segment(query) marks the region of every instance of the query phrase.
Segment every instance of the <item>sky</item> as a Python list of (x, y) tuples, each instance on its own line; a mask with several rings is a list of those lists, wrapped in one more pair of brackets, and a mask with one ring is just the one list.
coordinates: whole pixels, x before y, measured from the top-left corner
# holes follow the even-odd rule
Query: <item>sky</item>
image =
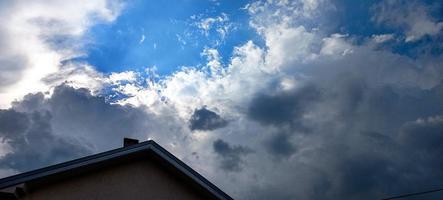
[[(75, 1), (49, 0), (1, 0), (0, 9), (0, 176), (4, 177), (119, 147), (124, 136), (142, 140), (154, 140), (236, 199), (374, 199), (443, 188), (443, 76), (443, 5), (442, 1), (422, 0), (349, 1), (337, 0), (200, 1), (194, 0), (162, 1), (156, 2), (137, 0), (81, 0)], [(415, 199), (442, 199), (443, 192), (419, 196)]]

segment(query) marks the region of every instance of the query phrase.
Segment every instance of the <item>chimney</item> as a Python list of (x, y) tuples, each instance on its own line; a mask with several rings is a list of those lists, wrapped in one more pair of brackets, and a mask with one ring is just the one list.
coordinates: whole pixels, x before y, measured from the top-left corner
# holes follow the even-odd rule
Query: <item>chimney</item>
[(134, 145), (139, 143), (139, 141), (135, 139), (129, 138), (124, 138), (123, 145), (123, 147), (126, 147)]

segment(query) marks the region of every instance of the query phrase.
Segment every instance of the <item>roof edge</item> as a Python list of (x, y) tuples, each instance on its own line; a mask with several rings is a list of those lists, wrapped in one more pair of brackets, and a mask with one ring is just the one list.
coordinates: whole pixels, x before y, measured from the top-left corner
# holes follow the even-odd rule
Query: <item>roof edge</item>
[(229, 200), (233, 198), (228, 195), (201, 175), (154, 141), (152, 139), (147, 141), (129, 146), (115, 149), (92, 155), (57, 164), (26, 172), (14, 175), (0, 179), (0, 189), (2, 189), (47, 176), (64, 172), (80, 167), (102, 162), (111, 159), (142, 151), (150, 150), (173, 166), (181, 172), (190, 178), (219, 199), (225, 199)]

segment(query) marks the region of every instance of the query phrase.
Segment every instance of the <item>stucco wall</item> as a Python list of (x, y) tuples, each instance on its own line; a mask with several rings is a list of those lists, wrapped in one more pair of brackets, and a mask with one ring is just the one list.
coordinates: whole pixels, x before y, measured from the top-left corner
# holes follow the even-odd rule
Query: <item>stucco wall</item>
[(110, 167), (83, 174), (50, 184), (46, 184), (26, 194), (22, 199), (31, 200), (57, 200), (61, 199), (66, 200), (74, 199), (86, 200), (91, 199), (98, 200), (105, 199), (109, 200), (118, 199), (132, 199), (136, 200), (141, 199), (208, 199), (200, 194), (192, 187), (176, 178), (176, 176), (168, 171), (164, 170), (162, 166), (149, 160), (140, 160), (128, 163)]

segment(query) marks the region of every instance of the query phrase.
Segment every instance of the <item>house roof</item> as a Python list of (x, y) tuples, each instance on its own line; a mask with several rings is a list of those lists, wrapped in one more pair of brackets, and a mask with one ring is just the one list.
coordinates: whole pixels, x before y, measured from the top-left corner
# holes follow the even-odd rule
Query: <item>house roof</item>
[(197, 172), (170, 153), (168, 151), (152, 140), (148, 140), (137, 144), (108, 151), (81, 158), (58, 164), (27, 172), (0, 179), (0, 189), (2, 189), (36, 180), (43, 179), (49, 176), (60, 175), (66, 172), (72, 171), (91, 166), (100, 166), (108, 161), (133, 155), (137, 155), (138, 153), (147, 152), (152, 153), (170, 166), (172, 169), (190, 179), (217, 199), (232, 199), (232, 198)]

